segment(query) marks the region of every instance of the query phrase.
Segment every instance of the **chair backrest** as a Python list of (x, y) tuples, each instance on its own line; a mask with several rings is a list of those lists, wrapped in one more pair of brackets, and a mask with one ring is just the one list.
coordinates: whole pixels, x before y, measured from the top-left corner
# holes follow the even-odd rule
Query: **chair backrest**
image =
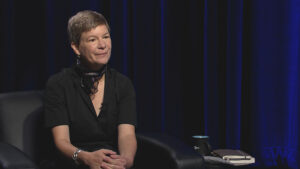
[(28, 91), (26, 92), (16, 92), (6, 93), (0, 94), (0, 141), (8, 143), (15, 146), (25, 153), (34, 160), (38, 164), (43, 160), (48, 158), (51, 155), (50, 150), (52, 149), (53, 143), (50, 132), (43, 125), (43, 91)]

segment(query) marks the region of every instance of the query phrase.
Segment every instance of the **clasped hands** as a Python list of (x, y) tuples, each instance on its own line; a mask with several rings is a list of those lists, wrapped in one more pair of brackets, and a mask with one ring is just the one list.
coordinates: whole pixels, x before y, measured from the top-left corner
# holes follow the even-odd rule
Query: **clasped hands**
[(89, 169), (126, 169), (127, 160), (123, 157), (115, 152), (111, 150), (105, 149), (101, 149), (93, 152), (83, 152), (82, 155), (83, 155), (82, 158), (83, 162), (91, 168)]

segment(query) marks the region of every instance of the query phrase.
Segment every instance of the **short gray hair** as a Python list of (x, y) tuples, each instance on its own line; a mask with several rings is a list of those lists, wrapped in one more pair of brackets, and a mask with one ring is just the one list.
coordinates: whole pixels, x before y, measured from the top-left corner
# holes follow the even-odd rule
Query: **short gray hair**
[(106, 25), (106, 26), (109, 32), (110, 30), (110, 29), (107, 21), (105, 17), (101, 14), (95, 11), (88, 10), (84, 10), (79, 12), (75, 15), (70, 18), (68, 22), (68, 34), (70, 42), (71, 43), (75, 43), (75, 45), (79, 45), (81, 36), (82, 33), (85, 32), (89, 31), (95, 28), (100, 25)]

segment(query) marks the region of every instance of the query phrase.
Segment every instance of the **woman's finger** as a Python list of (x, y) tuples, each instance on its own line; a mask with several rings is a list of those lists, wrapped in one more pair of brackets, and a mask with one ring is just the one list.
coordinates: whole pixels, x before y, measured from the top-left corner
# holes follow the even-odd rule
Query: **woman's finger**
[(103, 161), (100, 167), (104, 169), (112, 169), (108, 163), (104, 162)]
[(124, 160), (120, 159), (114, 159), (107, 157), (104, 159), (104, 163), (105, 161), (106, 163), (120, 166), (124, 166), (125, 162)]
[(101, 164), (101, 168), (102, 167), (105, 169), (124, 169), (126, 168), (122, 165), (116, 165), (118, 164), (114, 165), (116, 164), (111, 164), (104, 162)]
[(99, 151), (101, 151), (105, 154), (109, 155), (113, 155), (117, 154), (117, 153), (111, 150), (107, 149), (102, 149)]

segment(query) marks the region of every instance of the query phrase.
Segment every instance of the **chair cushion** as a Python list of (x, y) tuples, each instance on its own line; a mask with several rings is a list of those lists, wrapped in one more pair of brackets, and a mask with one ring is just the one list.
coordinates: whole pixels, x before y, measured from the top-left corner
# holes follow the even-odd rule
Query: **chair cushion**
[(5, 142), (14, 146), (18, 148), (26, 154), (36, 162), (40, 161), (44, 158), (43, 155), (48, 156), (49, 152), (49, 145), (53, 145), (50, 131), (43, 127), (43, 91), (28, 91), (26, 92), (14, 92), (10, 93), (0, 94), (0, 141)]
[(29, 159), (24, 153), (15, 147), (9, 144), (1, 143), (0, 141), (0, 164), (1, 168), (6, 169), (18, 168), (27, 169), (37, 169), (37, 167), (34, 163), (34, 162)]

